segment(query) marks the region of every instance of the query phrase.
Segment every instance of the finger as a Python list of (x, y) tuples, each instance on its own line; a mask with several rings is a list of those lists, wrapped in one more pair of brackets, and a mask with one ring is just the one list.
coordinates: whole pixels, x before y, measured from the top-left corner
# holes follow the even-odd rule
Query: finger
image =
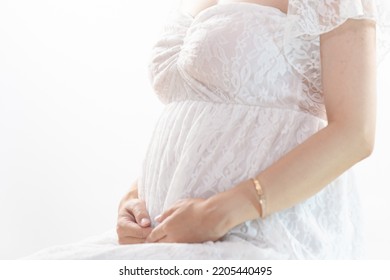
[(119, 236), (126, 237), (141, 238), (145, 238), (151, 233), (153, 229), (150, 227), (142, 227), (136, 223), (134, 222), (130, 222), (122, 220), (119, 220), (117, 226), (117, 232)]
[(158, 241), (166, 236), (166, 234), (164, 230), (164, 226), (162, 225), (160, 225), (153, 229), (152, 232), (147, 236), (146, 241), (147, 242), (151, 243), (154, 242), (158, 242)]
[(171, 207), (167, 210), (165, 211), (161, 214), (155, 217), (155, 221), (160, 223), (162, 222), (176, 211), (180, 205), (176, 205), (175, 203), (175, 205)]
[(151, 225), (151, 221), (147, 210), (145, 202), (142, 200), (138, 200), (136, 201), (128, 204), (126, 208), (131, 212), (134, 217), (136, 222), (141, 226), (144, 227), (148, 227)]
[(160, 243), (177, 243), (177, 241), (175, 241), (167, 235), (157, 241), (155, 242)]
[(145, 241), (146, 239), (141, 238), (125, 237), (119, 237), (118, 235), (118, 242), (120, 245), (133, 244), (138, 244), (145, 243)]
[(128, 222), (132, 222), (136, 223), (136, 221), (133, 215), (130, 213), (125, 209), (125, 211), (121, 211), (118, 215), (118, 221), (121, 220)]

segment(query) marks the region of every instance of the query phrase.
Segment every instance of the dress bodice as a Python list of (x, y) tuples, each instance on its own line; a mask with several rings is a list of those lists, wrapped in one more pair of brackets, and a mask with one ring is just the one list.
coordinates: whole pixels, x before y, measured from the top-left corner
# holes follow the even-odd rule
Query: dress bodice
[(173, 47), (164, 52), (154, 56), (150, 68), (155, 90), (164, 103), (185, 100), (199, 100), (224, 103), (232, 103), (270, 107), (274, 107), (307, 112), (317, 117), (325, 118), (322, 94), (315, 90), (307, 90), (308, 85), (303, 77), (288, 62), (283, 49), (284, 38), (287, 16), (277, 8), (246, 2), (235, 2), (212, 6), (200, 12), (197, 16), (193, 17), (187, 14), (178, 14), (174, 20), (167, 27), (163, 36), (164, 40), (160, 41), (160, 47), (169, 44)]

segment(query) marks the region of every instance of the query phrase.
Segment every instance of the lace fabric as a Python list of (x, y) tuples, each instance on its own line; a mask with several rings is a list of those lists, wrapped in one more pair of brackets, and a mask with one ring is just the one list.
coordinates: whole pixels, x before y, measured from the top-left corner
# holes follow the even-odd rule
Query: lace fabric
[(340, 25), (349, 19), (369, 19), (375, 21), (377, 26), (377, 64), (379, 65), (386, 55), (390, 48), (390, 8), (389, 1), (383, 0), (328, 0), (324, 1), (312, 0), (289, 0), (288, 15), (289, 24), (285, 34), (284, 52), (292, 66), (307, 79), (311, 87), (317, 91), (321, 91), (320, 43), (319, 36), (332, 30)]
[[(167, 23), (161, 38), (154, 46), (149, 67), (151, 80), (155, 93), (167, 106), (158, 123), (146, 156), (143, 172), (139, 182), (141, 196), (147, 203), (149, 213), (153, 217), (183, 197), (207, 197), (227, 189), (260, 172), (309, 137), (326, 126), (326, 115), (321, 84), (319, 36), (343, 23), (337, 13), (331, 21), (331, 10), (317, 8), (322, 4), (336, 9), (336, 2), (300, 1), (291, 0), (288, 15), (275, 8), (244, 2), (221, 4), (207, 8), (194, 17), (180, 12), (174, 13)], [(311, 259), (322, 258), (355, 258), (360, 254), (360, 235), (359, 197), (349, 170), (315, 196), (296, 206), (272, 215), (264, 221), (259, 219), (242, 224), (233, 229), (225, 236), (224, 241), (246, 241), (259, 248), (259, 255), (271, 249), (274, 253), (273, 258)], [(344, 22), (347, 18), (372, 18), (370, 6), (351, 7), (342, 13)], [(322, 11), (322, 16), (317, 15), (318, 9)], [(321, 23), (329, 20), (329, 25)]]

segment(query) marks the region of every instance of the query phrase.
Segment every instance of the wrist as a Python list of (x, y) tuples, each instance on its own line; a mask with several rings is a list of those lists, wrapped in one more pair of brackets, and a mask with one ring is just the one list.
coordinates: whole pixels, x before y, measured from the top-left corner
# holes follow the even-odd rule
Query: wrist
[(205, 202), (205, 214), (211, 219), (215, 221), (215, 226), (218, 231), (225, 233), (234, 227), (246, 221), (259, 218), (261, 211), (260, 205), (258, 199), (258, 195), (252, 181), (251, 180), (247, 180), (224, 192), (219, 193), (209, 198)]

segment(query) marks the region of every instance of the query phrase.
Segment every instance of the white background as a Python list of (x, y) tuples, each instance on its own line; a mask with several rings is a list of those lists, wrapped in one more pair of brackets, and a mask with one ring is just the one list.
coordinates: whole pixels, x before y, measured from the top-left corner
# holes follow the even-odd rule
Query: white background
[[(137, 177), (152, 130), (162, 108), (149, 85), (146, 67), (151, 47), (158, 35), (171, 1), (89, 0), (34, 0), (0, 0), (0, 259), (12, 259), (25, 256), (45, 247), (73, 242), (115, 228), (117, 206), (121, 197)], [(379, 91), (377, 141), (375, 153), (356, 168), (362, 194), (368, 244), (367, 258), (374, 259), (383, 258), (390, 259), (389, 225), (390, 217), (390, 180), (388, 174), (389, 136), (386, 132), (390, 118), (388, 89), (390, 81), (386, 81), (384, 72), (390, 73), (390, 59), (381, 65), (378, 80)]]

